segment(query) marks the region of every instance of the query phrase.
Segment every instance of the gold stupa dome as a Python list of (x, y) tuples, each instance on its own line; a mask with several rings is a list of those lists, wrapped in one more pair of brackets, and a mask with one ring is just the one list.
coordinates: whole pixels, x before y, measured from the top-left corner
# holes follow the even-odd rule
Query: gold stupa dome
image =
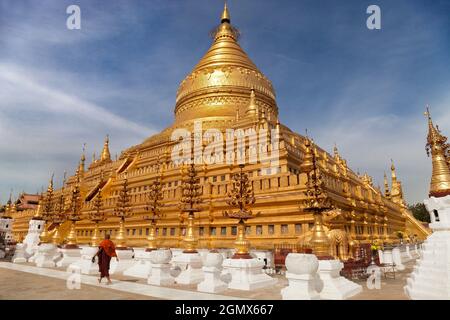
[(254, 89), (257, 105), (267, 113), (278, 114), (275, 98), (275, 94), (272, 84), (258, 69), (243, 50), (238, 43), (239, 33), (237, 29), (232, 26), (228, 9), (225, 3), (220, 24), (213, 33), (213, 42), (210, 48), (190, 73), (181, 83), (177, 92), (175, 112), (175, 123), (179, 124), (196, 119), (201, 119), (205, 121), (217, 121), (225, 123), (236, 118), (236, 108), (243, 115), (249, 103), (251, 90)]

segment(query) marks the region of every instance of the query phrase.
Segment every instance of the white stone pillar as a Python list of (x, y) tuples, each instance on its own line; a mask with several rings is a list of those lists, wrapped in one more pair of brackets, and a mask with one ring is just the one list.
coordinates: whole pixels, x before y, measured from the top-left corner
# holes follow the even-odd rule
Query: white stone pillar
[(67, 269), (68, 272), (72, 272), (72, 270), (79, 270), (83, 274), (92, 275), (99, 274), (99, 267), (97, 262), (92, 262), (92, 259), (98, 251), (98, 247), (83, 246), (81, 249), (81, 258), (77, 261), (71, 264)]
[(289, 285), (281, 290), (282, 300), (318, 300), (320, 297), (316, 290), (317, 272), (319, 266), (319, 262), (315, 255), (311, 254), (289, 253), (286, 258), (285, 262), (287, 270), (286, 277), (288, 279)]
[(274, 286), (277, 282), (277, 280), (264, 273), (262, 269), (264, 265), (264, 262), (256, 258), (244, 259), (235, 259), (231, 258), (226, 260), (223, 262), (223, 266), (231, 275), (231, 280), (228, 285), (229, 289), (243, 290), (247, 291)]
[(388, 264), (392, 264), (394, 263), (393, 258), (392, 251), (392, 247), (385, 247), (383, 251), (383, 263)]
[(181, 271), (179, 275), (175, 279), (176, 283), (186, 285), (197, 284), (203, 281), (204, 277), (202, 269), (203, 262), (200, 253), (183, 253), (176, 256), (172, 261), (181, 267)]
[(48, 243), (43, 243), (38, 246), (38, 249), (37, 254), (34, 260), (34, 264), (35, 263), (37, 267), (55, 267), (56, 265), (54, 261), (54, 257), (57, 252), (57, 248), (54, 244)]
[(169, 263), (172, 257), (172, 252), (167, 249), (160, 249), (151, 251), (150, 256), (150, 260), (152, 264), (152, 270), (151, 274), (148, 279), (148, 284), (160, 286), (166, 286), (174, 284), (174, 280), (170, 273), (170, 265)]
[(202, 292), (217, 293), (227, 290), (228, 285), (220, 279), (221, 271), (222, 267), (223, 257), (221, 253), (217, 252), (209, 252), (206, 256), (202, 270), (204, 274), (204, 280), (197, 285), (197, 290)]
[(136, 277), (137, 278), (148, 279), (151, 273), (152, 265), (150, 258), (151, 251), (147, 251), (143, 248), (135, 249), (135, 256), (134, 260), (135, 260), (134, 264), (123, 272), (123, 275), (128, 276)]
[(340, 273), (343, 267), (343, 263), (338, 260), (319, 260), (319, 276), (321, 283), (322, 290), (320, 292), (320, 296), (322, 299), (343, 300), (347, 299), (353, 296), (362, 292), (362, 286), (355, 283), (341, 276)]
[(395, 269), (401, 271), (405, 269), (405, 267), (402, 262), (401, 254), (400, 249), (399, 247), (394, 247), (392, 250), (392, 255), (393, 261), (395, 264)]
[(383, 251), (380, 249), (378, 249), (378, 255), (380, 264), (383, 264), (384, 262)]
[(25, 256), (25, 247), (23, 243), (20, 243), (16, 245), (16, 246), (14, 255), (12, 259), (12, 263), (23, 263), (27, 262), (27, 260)]
[(413, 257), (410, 250), (410, 246), (408, 243), (406, 246), (406, 252), (408, 259), (408, 260), (412, 260), (413, 258)]
[(134, 252), (130, 249), (117, 249), (116, 247), (116, 253), (119, 260), (118, 262), (116, 258), (112, 258), (110, 264), (110, 269), (109, 273), (112, 274), (120, 274), (122, 273), (133, 265), (134, 261), (133, 256), (134, 258)]
[(59, 251), (62, 255), (62, 259), (58, 260), (56, 263), (56, 267), (60, 267), (65, 268), (76, 262), (81, 259), (81, 248), (76, 247), (78, 248), (63, 248), (59, 249)]
[(37, 252), (37, 248), (40, 242), (40, 235), (44, 229), (45, 221), (40, 219), (32, 218), (29, 222), (29, 227), (28, 232), (23, 242), (25, 251), (25, 257), (28, 259), (32, 256)]

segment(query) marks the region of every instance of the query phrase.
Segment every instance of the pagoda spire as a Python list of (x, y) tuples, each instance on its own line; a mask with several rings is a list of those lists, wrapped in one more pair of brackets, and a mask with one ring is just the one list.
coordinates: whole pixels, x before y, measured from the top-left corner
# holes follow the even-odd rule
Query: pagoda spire
[(54, 174), (53, 172), (49, 181), (49, 184), (47, 189), (47, 193), (53, 193), (53, 184)]
[(391, 158), (391, 173), (392, 183), (396, 182), (397, 181), (396, 172), (396, 171), (393, 160)]
[(403, 196), (402, 186), (400, 181), (397, 178), (396, 171), (393, 160), (391, 158), (391, 193), (390, 191), (391, 200), (396, 203), (403, 205), (405, 204)]
[(384, 173), (384, 191), (385, 189), (384, 193), (385, 197), (390, 198), (390, 193), (388, 181), (386, 173)]
[(86, 161), (85, 153), (85, 149), (86, 143), (84, 143), (83, 146), (82, 150), (82, 154), (80, 158), (79, 169), (80, 170), (78, 170), (80, 174), (84, 173), (85, 169), (85, 159)]
[(221, 23), (228, 22), (226, 23), (230, 23), (230, 15), (228, 9), (226, 1), (224, 4), (224, 8), (221, 16)]
[(250, 101), (246, 111), (247, 116), (248, 115), (256, 115), (257, 113), (257, 107), (256, 100), (255, 91), (252, 87), (250, 95)]
[(449, 155), (449, 145), (447, 142), (447, 137), (443, 136), (433, 124), (428, 106), (427, 105), (425, 114), (428, 119), (428, 132), (426, 148), (429, 157), (431, 152), (432, 162), (432, 174), (430, 186), (429, 196), (442, 197), (450, 195), (450, 178)]
[(106, 136), (103, 149), (102, 151), (100, 160), (103, 161), (107, 161), (111, 160), (111, 157), (109, 149), (109, 135), (106, 135)]

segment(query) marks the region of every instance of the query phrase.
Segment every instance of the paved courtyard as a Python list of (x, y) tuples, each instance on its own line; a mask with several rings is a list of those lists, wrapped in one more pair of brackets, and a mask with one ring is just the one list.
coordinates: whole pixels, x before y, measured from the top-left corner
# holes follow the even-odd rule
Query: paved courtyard
[[(209, 299), (259, 299), (266, 300), (281, 299), (280, 290), (287, 285), (287, 281), (283, 276), (274, 276), (279, 279), (278, 284), (271, 288), (249, 292), (234, 290), (227, 290), (219, 295), (196, 292), (196, 286), (176, 285), (168, 287), (149, 286), (144, 279), (124, 276), (112, 276), (113, 285), (98, 284), (95, 276), (82, 276), (82, 281), (80, 289), (68, 289), (67, 284), (67, 278), (71, 275), (59, 269), (38, 268), (30, 264), (13, 264), (0, 261), (0, 299), (42, 299), (55, 300), (60, 299), (69, 300), (78, 299), (87, 300), (98, 299), (102, 300), (135, 299), (194, 299), (198, 300)], [(381, 289), (368, 290), (365, 281), (355, 281), (363, 286), (363, 292), (351, 298), (353, 300), (403, 300), (408, 299), (403, 291), (408, 274), (412, 271), (414, 261), (405, 264), (406, 268), (403, 272), (397, 272), (395, 279), (386, 279), (382, 276)]]

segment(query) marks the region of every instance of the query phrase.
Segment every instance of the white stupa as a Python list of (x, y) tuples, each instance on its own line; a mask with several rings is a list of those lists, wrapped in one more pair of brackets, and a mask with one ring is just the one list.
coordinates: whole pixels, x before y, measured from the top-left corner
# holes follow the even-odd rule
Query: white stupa
[(426, 240), (423, 245), (423, 250), (422, 257), (418, 260), (413, 272), (407, 280), (407, 284), (404, 289), (406, 294), (412, 299), (439, 299), (450, 300), (450, 147), (446, 142), (447, 138), (443, 136), (433, 124), (428, 110), (427, 109), (429, 131), (427, 141), (427, 149), (428, 155), (431, 150), (432, 162), (432, 174), (429, 197), (424, 203), (430, 215), (431, 219), (430, 228), (434, 231)]

